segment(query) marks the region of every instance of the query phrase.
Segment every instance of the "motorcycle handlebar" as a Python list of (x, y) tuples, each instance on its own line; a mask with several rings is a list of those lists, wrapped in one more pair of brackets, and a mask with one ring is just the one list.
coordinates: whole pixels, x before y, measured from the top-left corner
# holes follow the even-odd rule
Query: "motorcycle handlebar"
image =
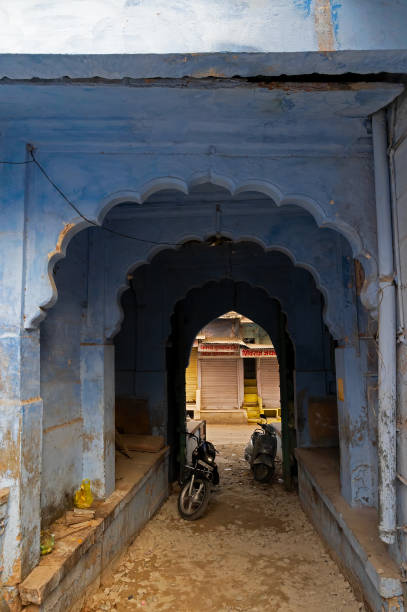
[(199, 440), (198, 436), (195, 435), (195, 434), (185, 431), (180, 431), (180, 433), (184, 434), (190, 437), (195, 438), (198, 442)]

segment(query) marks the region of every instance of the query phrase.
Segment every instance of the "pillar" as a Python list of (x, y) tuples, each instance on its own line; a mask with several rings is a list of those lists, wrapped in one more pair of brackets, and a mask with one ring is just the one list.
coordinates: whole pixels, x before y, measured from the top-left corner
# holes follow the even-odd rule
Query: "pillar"
[[(171, 313), (168, 309), (168, 301), (172, 291), (166, 284), (166, 277), (157, 275), (157, 270), (153, 268), (149, 271), (145, 270), (146, 276), (133, 284), (136, 295), (137, 323), (136, 364), (134, 392), (138, 398), (147, 399), (150, 418), (151, 434), (167, 436), (168, 431), (167, 374), (167, 345), (168, 337), (171, 332)], [(125, 316), (134, 316), (130, 311)]]
[(351, 506), (373, 506), (375, 502), (375, 465), (370, 437), (370, 432), (366, 383), (368, 370), (366, 347), (362, 346), (359, 352), (353, 345), (335, 349), (337, 385), (338, 417), (340, 448), (340, 475), (342, 495)]
[(387, 148), (388, 144), (386, 124), (386, 114), (384, 110), (379, 110), (372, 117), (373, 147), (376, 207), (379, 283), (378, 318), (378, 349), (380, 357), (378, 364), (378, 419), (379, 497), (379, 533), (383, 543), (394, 544), (397, 532), (396, 521), (396, 356), (396, 291), (394, 279), (394, 262), (392, 216)]
[[(0, 226), (2, 230), (2, 238), (0, 242), (0, 487), (9, 489), (8, 505), (6, 511), (6, 527), (0, 538), (0, 555), (2, 595), (8, 602), (11, 609), (17, 609), (17, 584), (22, 581), (38, 562), (40, 550), (40, 484), (42, 445), (42, 401), (40, 395), (40, 370), (39, 331), (24, 331), (22, 312), (23, 308), (25, 279), (26, 207), (26, 182), (28, 178), (28, 167), (22, 166), (0, 166), (0, 190), (2, 185), (3, 200), (0, 209)], [(25, 151), (22, 144), (9, 147), (8, 154), (11, 159), (24, 159)]]
[[(334, 388), (330, 383), (334, 381), (333, 366), (330, 357), (330, 337), (322, 322), (322, 303), (319, 295), (315, 295), (316, 289), (310, 284), (302, 290), (301, 300), (295, 300), (291, 303), (290, 308), (286, 308), (288, 329), (293, 341), (295, 349), (294, 391), (297, 440), (298, 447), (306, 447), (335, 446), (337, 442), (336, 413), (335, 396), (331, 394)], [(323, 420), (317, 416), (323, 411)]]
[(102, 233), (97, 228), (89, 230), (87, 303), (84, 310), (81, 339), (80, 359), (81, 393), (81, 403), (83, 423), (83, 478), (89, 478), (92, 482), (92, 490), (98, 498), (106, 498), (114, 491), (115, 485), (115, 393), (114, 370), (114, 346), (105, 340), (105, 244)]
[(114, 404), (115, 400), (114, 377), (114, 346), (106, 344), (90, 344), (82, 343), (80, 355), (81, 361), (81, 397), (83, 424), (83, 478), (89, 478), (92, 483), (92, 490), (98, 498), (106, 498), (114, 491), (115, 485), (115, 415)]
[(7, 517), (7, 527), (2, 537), (2, 583), (11, 586), (18, 584), (38, 562), (39, 556), (40, 516), (40, 483), (42, 444), (42, 401), (39, 395), (40, 382), (39, 377), (39, 331), (3, 330), (0, 341), (1, 380), (0, 391), (0, 436), (1, 440), (0, 457), (1, 487), (10, 488)]

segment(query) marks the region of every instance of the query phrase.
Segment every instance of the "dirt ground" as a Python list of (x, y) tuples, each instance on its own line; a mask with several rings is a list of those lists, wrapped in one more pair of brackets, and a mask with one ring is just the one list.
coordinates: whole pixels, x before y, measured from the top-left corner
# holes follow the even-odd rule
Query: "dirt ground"
[(301, 509), (297, 493), (285, 492), (278, 472), (272, 485), (262, 485), (255, 482), (242, 454), (252, 428), (248, 426), (208, 426), (207, 438), (213, 441), (221, 453), (217, 458), (221, 479), (219, 490), (212, 495), (207, 514), (200, 520), (194, 522), (182, 521), (177, 512), (177, 496), (175, 492), (136, 538), (112, 576), (86, 603), (83, 612), (92, 612), (110, 610), (124, 611), (141, 609), (147, 611), (215, 612), (295, 611), (354, 612), (365, 609), (355, 598), (349, 585), (327, 553), (319, 537)]

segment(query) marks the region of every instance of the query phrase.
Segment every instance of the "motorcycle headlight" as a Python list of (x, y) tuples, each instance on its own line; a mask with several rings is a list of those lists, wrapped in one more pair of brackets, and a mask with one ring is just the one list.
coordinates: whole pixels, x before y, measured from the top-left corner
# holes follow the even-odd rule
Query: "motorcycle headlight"
[(213, 463), (214, 459), (212, 456), (208, 455), (207, 455), (206, 459), (208, 463)]

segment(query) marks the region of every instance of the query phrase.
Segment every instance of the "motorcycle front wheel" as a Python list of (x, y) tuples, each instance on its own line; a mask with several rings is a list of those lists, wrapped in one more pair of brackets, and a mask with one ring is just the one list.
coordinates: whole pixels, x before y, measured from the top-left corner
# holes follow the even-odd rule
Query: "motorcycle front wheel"
[(195, 520), (201, 517), (206, 510), (209, 502), (210, 492), (209, 483), (204, 479), (198, 478), (194, 478), (193, 483), (191, 477), (180, 491), (178, 499), (178, 511), (182, 518), (186, 520)]
[(257, 482), (264, 483), (270, 482), (272, 480), (274, 473), (274, 467), (272, 467), (263, 463), (258, 463), (253, 466), (253, 471), (254, 477)]

